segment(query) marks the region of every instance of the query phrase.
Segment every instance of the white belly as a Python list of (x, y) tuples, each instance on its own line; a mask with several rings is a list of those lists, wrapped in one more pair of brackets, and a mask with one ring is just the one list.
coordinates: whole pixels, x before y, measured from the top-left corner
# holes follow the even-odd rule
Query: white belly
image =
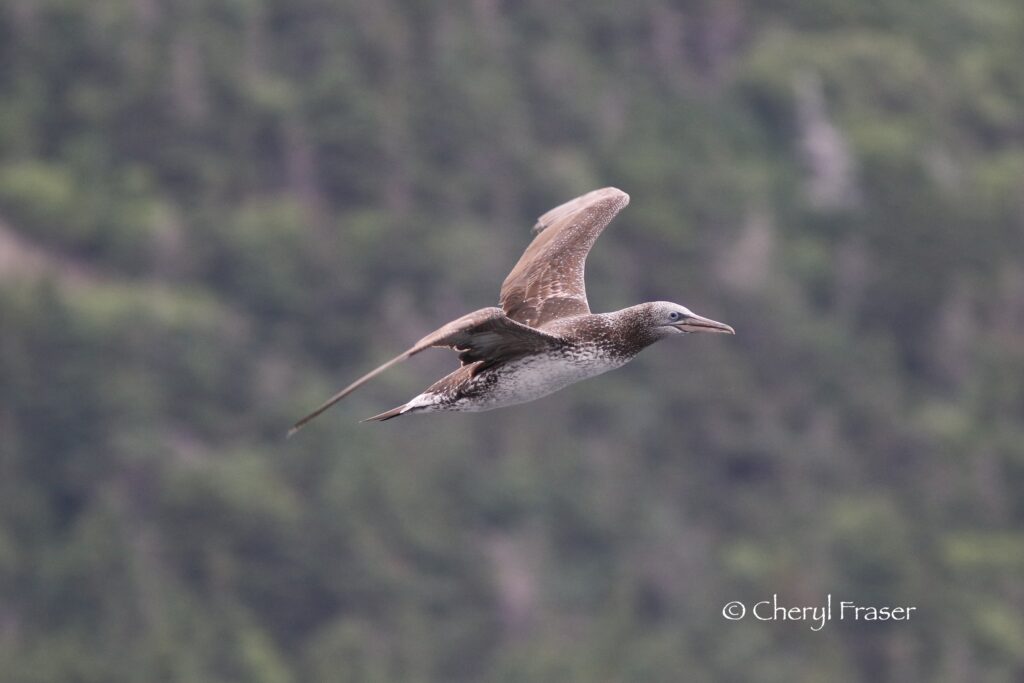
[(509, 362), (499, 367), (487, 370), (472, 378), (454, 398), (424, 393), (414, 398), (407, 404), (410, 409), (416, 408), (426, 411), (444, 410), (449, 411), (479, 412), (530, 401), (546, 396), (567, 386), (622, 366), (628, 359), (614, 359), (600, 354), (583, 352), (576, 348), (574, 354), (560, 357), (542, 356), (532, 356)]
[(548, 395), (575, 383), (604, 373), (618, 367), (623, 363), (599, 362), (594, 359), (569, 363), (544, 357), (539, 358), (535, 357), (514, 362), (498, 371), (500, 378), (491, 391), (486, 405), (475, 410), (482, 410), (531, 401)]

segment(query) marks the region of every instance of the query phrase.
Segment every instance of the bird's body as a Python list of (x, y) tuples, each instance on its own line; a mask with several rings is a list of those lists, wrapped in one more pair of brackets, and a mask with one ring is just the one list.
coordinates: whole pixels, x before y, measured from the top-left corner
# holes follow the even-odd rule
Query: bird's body
[(591, 314), (586, 298), (583, 277), (586, 255), (602, 230), (628, 201), (628, 195), (612, 187), (585, 194), (542, 215), (535, 229), (538, 234), (501, 286), (500, 306), (471, 312), (428, 335), (406, 352), (352, 383), (294, 426), (290, 434), (385, 369), (429, 347), (447, 347), (459, 351), (462, 366), (404, 404), (368, 419), (380, 421), (415, 412), (479, 412), (535, 400), (572, 384), (620, 367), (634, 358), (642, 349), (667, 336), (699, 331), (734, 333), (730, 326), (698, 316), (682, 306), (668, 302), (650, 302), (609, 313)]
[(388, 417), (409, 412), (433, 412), (437, 411), (478, 412), (524, 403), (546, 396), (570, 385), (616, 368), (627, 362), (601, 355), (599, 349), (593, 346), (568, 346), (563, 349), (535, 356), (526, 356), (476, 371), (483, 361), (459, 369), (436, 382)]
[(476, 412), (528, 402), (546, 396), (570, 385), (620, 367), (634, 358), (641, 348), (627, 343), (618, 332), (623, 311), (609, 314), (590, 314), (559, 320), (548, 329), (561, 339), (545, 352), (524, 356), (488, 366), (483, 360), (463, 366), (435, 383), (393, 413), (389, 410), (381, 420), (409, 412), (455, 411)]

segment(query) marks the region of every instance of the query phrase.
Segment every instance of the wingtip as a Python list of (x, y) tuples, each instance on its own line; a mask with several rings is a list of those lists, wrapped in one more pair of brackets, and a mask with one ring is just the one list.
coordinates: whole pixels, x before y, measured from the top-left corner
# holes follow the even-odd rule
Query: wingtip
[(624, 206), (629, 204), (630, 199), (630, 195), (624, 191), (614, 186), (610, 186), (603, 189), (599, 191), (601, 192), (619, 196), (623, 202)]
[(542, 232), (555, 222), (571, 212), (579, 209), (581, 203), (591, 203), (616, 198), (619, 205), (616, 211), (628, 205), (631, 198), (627, 193), (614, 186), (609, 186), (591, 191), (564, 203), (547, 212), (538, 218), (531, 232), (536, 235)]

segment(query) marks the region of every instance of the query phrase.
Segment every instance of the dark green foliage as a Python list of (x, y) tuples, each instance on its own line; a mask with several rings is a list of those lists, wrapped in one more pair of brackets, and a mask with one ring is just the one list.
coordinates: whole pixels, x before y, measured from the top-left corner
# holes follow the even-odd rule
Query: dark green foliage
[[(1024, 673), (1024, 9), (1017, 0), (731, 0), (435, 3), (422, 0), (10, 0), (0, 5), (0, 674), (2, 682), (604, 681), (1020, 680)], [(656, 346), (627, 368), (526, 406), (480, 415), (447, 415), (360, 426), (356, 420), (399, 403), (453, 366), (453, 358), (428, 354), (381, 378), (286, 443), (286, 426), (345, 382), (456, 315), (496, 302), (498, 285), (527, 243), (533, 218), (572, 195), (609, 184), (630, 191), (634, 201), (599, 243), (588, 266), (592, 305), (603, 311), (650, 299), (672, 299), (737, 327), (737, 338), (692, 338)], [(917, 605), (911, 622), (776, 623), (722, 619), (725, 602), (772, 599), (817, 606), (828, 595), (869, 605)]]

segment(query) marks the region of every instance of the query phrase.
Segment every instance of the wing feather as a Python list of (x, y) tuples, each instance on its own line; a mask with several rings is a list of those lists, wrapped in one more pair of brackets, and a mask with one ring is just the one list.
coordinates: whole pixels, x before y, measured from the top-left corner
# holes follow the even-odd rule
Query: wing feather
[(288, 432), (290, 436), (332, 406), (372, 379), (391, 367), (431, 347), (445, 347), (459, 350), (463, 364), (479, 361), (495, 362), (542, 351), (560, 343), (560, 338), (528, 327), (508, 318), (500, 308), (492, 307), (470, 313), (445, 325), (424, 337), (409, 349), (356, 380), (333, 396), (312, 412), (296, 422)]
[(534, 227), (536, 236), (503, 283), (500, 294), (500, 305), (509, 318), (528, 326), (536, 328), (556, 319), (590, 312), (585, 290), (584, 273), (586, 257), (599, 235), (619, 211), (629, 203), (629, 196), (620, 190), (610, 187), (593, 191), (569, 201), (543, 214)]

